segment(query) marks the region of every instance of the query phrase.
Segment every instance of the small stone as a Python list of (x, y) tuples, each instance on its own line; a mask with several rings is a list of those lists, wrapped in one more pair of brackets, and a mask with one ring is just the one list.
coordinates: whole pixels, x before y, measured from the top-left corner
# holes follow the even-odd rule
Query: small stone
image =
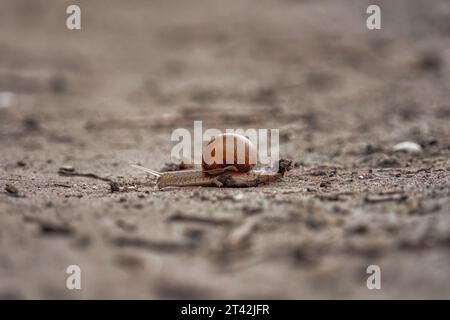
[(20, 167), (25, 167), (26, 166), (26, 162), (21, 160), (17, 162), (17, 165)]
[(62, 171), (67, 172), (74, 172), (75, 170), (76, 169), (72, 166), (68, 165), (64, 166), (63, 166), (58, 170)]
[(417, 152), (421, 152), (422, 151), (422, 147), (418, 144), (414, 142), (406, 141), (407, 142), (402, 142), (395, 145), (393, 148), (394, 151)]
[(26, 117), (22, 120), (22, 124), (24, 128), (28, 131), (39, 131), (41, 128), (40, 124), (38, 120), (32, 117)]
[(117, 192), (121, 191), (119, 184), (116, 182), (110, 182), (110, 188), (111, 192)]
[(19, 190), (14, 186), (10, 184), (6, 184), (5, 189), (8, 193), (16, 195), (19, 193)]
[(428, 51), (430, 52), (424, 52), (420, 54), (417, 58), (417, 61), (415, 62), (415, 66), (418, 70), (428, 72), (435, 72), (439, 71), (442, 67), (443, 65), (443, 61), (441, 56), (436, 52)]
[(233, 198), (234, 201), (242, 201), (240, 200), (244, 199), (244, 195), (241, 193), (239, 193), (233, 196)]

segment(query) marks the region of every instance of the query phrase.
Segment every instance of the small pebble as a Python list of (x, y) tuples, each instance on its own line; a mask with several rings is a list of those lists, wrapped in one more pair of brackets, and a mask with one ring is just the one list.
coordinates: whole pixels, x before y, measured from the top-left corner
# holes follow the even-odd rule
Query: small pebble
[(59, 169), (60, 171), (73, 172), (75, 171), (75, 168), (73, 166), (67, 165), (65, 166), (63, 166)]
[(19, 192), (19, 190), (14, 186), (10, 184), (6, 184), (5, 189), (8, 193), (17, 195)]
[(239, 193), (235, 195), (234, 194), (233, 199), (235, 201), (241, 201), (244, 197), (245, 196), (241, 193)]
[(26, 162), (22, 161), (18, 161), (17, 164), (19, 167), (25, 167), (26, 166)]
[(398, 151), (415, 152), (420, 152), (422, 151), (422, 147), (418, 144), (414, 142), (406, 141), (407, 142), (402, 142), (395, 145), (393, 148), (394, 151)]
[(110, 182), (110, 188), (111, 192), (118, 192), (120, 191), (120, 187), (118, 183), (116, 182)]

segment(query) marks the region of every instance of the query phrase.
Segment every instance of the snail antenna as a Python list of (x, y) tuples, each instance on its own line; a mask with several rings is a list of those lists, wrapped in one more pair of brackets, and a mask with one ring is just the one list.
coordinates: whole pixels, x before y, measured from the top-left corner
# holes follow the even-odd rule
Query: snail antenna
[(160, 177), (161, 175), (161, 173), (151, 169), (141, 166), (133, 164), (129, 165), (134, 168), (138, 169), (151, 174), (157, 177)]

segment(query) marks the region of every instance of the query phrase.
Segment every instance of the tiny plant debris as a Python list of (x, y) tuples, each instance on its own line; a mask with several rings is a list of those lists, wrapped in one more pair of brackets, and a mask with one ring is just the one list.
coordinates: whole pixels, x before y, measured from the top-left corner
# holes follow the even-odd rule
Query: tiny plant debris
[(76, 172), (74, 168), (70, 166), (64, 166), (59, 169), (58, 173), (63, 176), (75, 176), (91, 178), (100, 180), (108, 182), (111, 182), (112, 180), (108, 178), (99, 176), (99, 175), (92, 173), (84, 173)]
[[(73, 176), (90, 178), (99, 180), (104, 181), (109, 183), (111, 193), (118, 192), (122, 192), (135, 191), (137, 190), (135, 186), (122, 186), (117, 182), (109, 178), (100, 176), (96, 174), (92, 173), (84, 172), (86, 173), (78, 172), (76, 171), (74, 167), (70, 166), (64, 166), (60, 168), (59, 167), (58, 173), (63, 176)], [(97, 190), (99, 188), (95, 185), (91, 187), (93, 190)]]

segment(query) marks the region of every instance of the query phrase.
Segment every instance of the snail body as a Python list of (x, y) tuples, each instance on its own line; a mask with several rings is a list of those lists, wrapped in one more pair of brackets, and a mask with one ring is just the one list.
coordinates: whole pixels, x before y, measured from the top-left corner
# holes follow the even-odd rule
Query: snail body
[(217, 175), (212, 175), (200, 170), (187, 170), (164, 172), (159, 172), (137, 165), (130, 165), (133, 167), (151, 174), (157, 178), (157, 185), (160, 190), (167, 187), (187, 187), (191, 186), (214, 187), (252, 187), (263, 183), (267, 183), (278, 180), (282, 175), (278, 172), (266, 170), (252, 170), (248, 172), (225, 171)]
[(157, 177), (157, 184), (160, 189), (170, 186), (208, 186), (212, 185), (214, 180), (214, 176), (207, 174), (201, 170), (187, 170), (164, 172), (158, 172), (141, 166), (135, 165), (130, 165), (133, 167), (141, 170), (151, 174)]

